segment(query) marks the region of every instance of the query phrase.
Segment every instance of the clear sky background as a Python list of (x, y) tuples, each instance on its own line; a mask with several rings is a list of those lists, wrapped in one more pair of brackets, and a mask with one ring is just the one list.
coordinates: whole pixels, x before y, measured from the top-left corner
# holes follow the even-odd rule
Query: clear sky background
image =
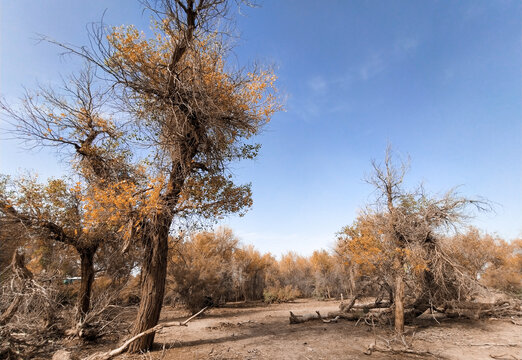
[[(407, 180), (411, 187), (423, 181), (428, 191), (439, 194), (457, 185), (462, 195), (485, 197), (494, 203), (496, 212), (478, 215), (472, 222), (477, 227), (508, 239), (522, 236), (521, 2), (500, 0), (432, 1), (329, 1), (275, 0), (259, 1), (261, 8), (233, 10), (240, 35), (234, 50), (234, 61), (243, 66), (256, 62), (275, 66), (279, 86), (286, 100), (286, 111), (275, 115), (258, 140), (263, 146), (258, 159), (233, 166), (239, 182), (253, 182), (254, 206), (244, 218), (230, 217), (221, 223), (231, 226), (244, 243), (254, 244), (258, 249), (278, 254), (291, 250), (307, 255), (319, 248), (329, 249), (335, 241), (335, 233), (355, 220), (358, 210), (373, 199), (372, 188), (362, 180), (371, 170), (370, 159), (382, 159), (388, 142), (401, 157), (411, 156), (411, 169)], [(44, 34), (61, 41), (80, 45), (87, 44), (86, 27), (90, 22), (99, 20), (106, 9), (105, 21), (111, 25), (132, 24), (148, 29), (149, 15), (142, 13), (139, 3), (134, 1), (0, 0), (0, 95), (14, 103), (26, 87), (30, 89), (37, 83), (50, 84), (59, 83), (59, 77), (79, 68), (74, 58), (59, 56), (60, 50), (50, 45), (36, 42), (37, 34)], [(15, 175), (27, 169), (36, 171), (42, 179), (60, 175), (68, 169), (53, 153), (45, 150), (26, 152), (17, 141), (7, 140), (2, 133), (0, 143), (0, 172)]]

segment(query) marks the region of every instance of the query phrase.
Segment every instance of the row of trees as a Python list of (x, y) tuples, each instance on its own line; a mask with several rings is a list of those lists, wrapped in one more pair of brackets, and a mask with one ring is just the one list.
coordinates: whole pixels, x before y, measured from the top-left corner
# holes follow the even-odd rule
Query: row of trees
[[(428, 267), (422, 249), (407, 249), (401, 252), (383, 240), (379, 229), (362, 214), (353, 224), (341, 229), (334, 251), (318, 250), (308, 257), (292, 252), (283, 254), (278, 261), (271, 253), (262, 254), (251, 245), (243, 246), (229, 228), (220, 228), (214, 231), (183, 233), (169, 239), (169, 252), (167, 282), (167, 300), (172, 303), (183, 302), (191, 311), (199, 310), (208, 301), (218, 304), (230, 301), (242, 301), (257, 300), (278, 301), (301, 297), (313, 297), (327, 299), (353, 296), (369, 279), (373, 279), (373, 285), (366, 290), (367, 294), (376, 294), (381, 290), (392, 291), (397, 260), (393, 256), (402, 256), (407, 261), (403, 267), (408, 277), (419, 277)], [(133, 281), (128, 287), (135, 287), (141, 280), (138, 250), (128, 251), (125, 256), (121, 256), (118, 249), (111, 249), (106, 242), (90, 263), (92, 270), (86, 272), (84, 258), (74, 243), (63, 243), (54, 239), (52, 233), (38, 232), (26, 227), (4, 215), (0, 232), (2, 253), (1, 268), (6, 269), (16, 248), (23, 248), (28, 259), (27, 267), (34, 274), (45, 274), (62, 279), (79, 275), (82, 279), (78, 292), (78, 315), (86, 313), (85, 298), (89, 298), (91, 291), (84, 286), (86, 273), (92, 290), (94, 276), (111, 280), (104, 287), (118, 287), (136, 277), (139, 281)], [(467, 231), (440, 238), (440, 249), (464, 274), (486, 286), (513, 293), (520, 291), (522, 260), (522, 240), (516, 240), (510, 243), (497, 237), (482, 233), (470, 227)], [(45, 210), (44, 204), (56, 195), (56, 189), (64, 190), (62, 181), (52, 180), (43, 186), (25, 178), (19, 185), (17, 208), (21, 209), (22, 199), (31, 199), (31, 204), (40, 203), (40, 212)], [(75, 228), (72, 233), (82, 231)]]
[[(436, 249), (444, 259), (435, 258), (439, 263), (426, 264), (431, 258), (421, 249), (410, 248), (398, 249), (386, 241), (379, 229), (364, 216), (360, 216), (353, 225), (344, 228), (338, 235), (338, 239), (334, 251), (319, 250), (307, 257), (291, 252), (282, 255), (279, 261), (269, 253), (263, 255), (251, 246), (240, 246), (239, 242), (230, 229), (223, 228), (212, 232), (201, 232), (173, 242), (169, 265), (169, 296), (184, 303), (193, 311), (199, 310), (210, 299), (216, 304), (232, 301), (255, 300), (263, 299), (268, 302), (292, 300), (299, 297), (312, 297), (323, 299), (354, 297), (363, 287), (362, 295), (387, 297), (392, 304), (395, 300), (396, 272), (400, 271), (412, 297), (423, 294), (426, 272), (434, 272), (434, 289), (429, 294), (428, 302), (438, 299), (463, 301), (477, 295), (477, 285), (491, 288), (517, 295), (522, 292), (522, 240), (516, 240), (511, 242), (483, 233), (472, 227), (453, 235), (440, 238)], [(398, 255), (405, 261), (399, 268)]]
[(351, 291), (348, 267), (343, 264), (339, 257), (330, 254), (324, 250), (316, 251), (309, 257), (304, 257), (292, 252), (283, 255), (279, 261), (269, 253), (262, 254), (251, 245), (241, 246), (231, 230), (225, 228), (212, 232), (203, 232), (194, 234), (186, 239), (173, 242), (171, 259), (168, 270), (168, 287), (172, 290), (168, 295), (184, 303), (193, 311), (199, 310), (209, 300), (217, 304), (229, 301), (259, 300), (263, 299), (268, 302), (293, 300), (298, 297), (309, 297), (328, 298), (339, 297), (342, 291), (346, 295)]
[[(440, 204), (446, 204), (455, 195), (447, 194), (437, 201), (424, 195), (417, 198), (410, 194), (396, 202), (400, 221), (395, 229), (410, 236), (401, 244), (388, 234), (389, 213), (375, 207), (364, 210), (353, 224), (342, 229), (332, 253), (320, 249), (307, 258), (290, 251), (278, 260), (270, 254), (262, 254), (251, 246), (242, 246), (230, 229), (222, 228), (215, 231), (184, 231), (168, 238), (166, 301), (175, 304), (182, 304), (194, 312), (209, 304), (218, 305), (228, 301), (261, 300), (268, 302), (287, 301), (300, 297), (328, 298), (374, 296), (379, 307), (403, 301), (406, 316), (412, 318), (429, 308), (444, 309), (449, 304), (469, 302), (479, 295), (486, 286), (517, 295), (522, 294), (522, 240), (507, 242), (497, 237), (482, 233), (475, 228), (461, 229), (451, 236), (447, 231), (422, 228), (430, 218), (428, 211), (448, 214)], [(84, 208), (90, 205), (82, 198), (80, 186), (63, 180), (52, 179), (43, 184), (30, 177), (15, 179), (3, 177), (0, 182), (0, 265), (3, 270), (0, 275), (3, 284), (1, 296), (3, 304), (20, 304), (20, 294), (30, 294), (24, 307), (34, 314), (45, 315), (40, 319), (43, 327), (53, 324), (56, 305), (69, 307), (76, 295), (76, 334), (93, 336), (84, 330), (92, 326), (93, 316), (89, 317), (93, 288), (96, 300), (107, 300), (107, 294), (113, 294), (112, 303), (128, 304), (141, 302), (140, 290), (144, 275), (140, 264), (141, 248), (131, 242), (122, 245), (121, 240), (125, 227), (108, 226), (103, 222), (94, 227), (86, 227)], [(17, 248), (23, 248), (28, 261), (26, 272), (31, 275), (20, 278), (16, 290), (6, 270)], [(80, 275), (80, 286), (60, 284), (65, 279)], [(23, 284), (34, 277), (39, 283), (31, 289)], [(93, 244), (99, 244), (89, 256), (85, 256), (84, 249)], [(17, 309), (1, 308), (3, 318)], [(409, 289), (406, 295), (400, 291), (400, 281)], [(417, 241), (428, 233), (431, 240)], [(49, 289), (42, 294), (37, 289)]]

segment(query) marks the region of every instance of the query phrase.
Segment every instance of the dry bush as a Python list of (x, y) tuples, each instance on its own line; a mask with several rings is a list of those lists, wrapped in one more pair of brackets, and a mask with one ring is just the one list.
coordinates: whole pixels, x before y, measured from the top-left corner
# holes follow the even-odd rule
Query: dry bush
[(445, 238), (441, 242), (441, 246), (446, 255), (467, 274), (489, 288), (500, 290), (509, 294), (518, 295), (522, 294), (522, 240), (518, 239), (510, 243), (498, 237), (494, 237), (488, 234), (483, 234), (478, 229), (470, 228), (466, 232), (450, 237)]
[(170, 290), (167, 294), (166, 301), (183, 303), (190, 310), (194, 312), (209, 304), (218, 305), (227, 301), (250, 300), (262, 300), (270, 268), (274, 266), (276, 260), (269, 254), (262, 254), (251, 246), (239, 247), (239, 242), (230, 229), (221, 228), (213, 232), (202, 232), (193, 234), (182, 241), (172, 246), (168, 272), (169, 276), (168, 286)]
[(212, 303), (221, 303), (232, 296), (233, 288), (232, 260), (234, 252), (237, 248), (238, 242), (231, 230), (222, 228), (214, 232), (203, 232), (195, 234), (184, 241), (176, 244), (170, 257), (168, 272), (169, 286), (176, 295), (179, 301), (185, 305), (190, 311), (195, 312)]
[[(127, 284), (116, 286), (108, 281), (105, 286), (101, 286), (94, 290), (92, 301), (92, 306), (90, 310), (81, 321), (75, 321), (73, 327), (68, 329), (65, 333), (69, 336), (77, 337), (84, 341), (92, 342), (102, 338), (116, 341), (122, 336), (128, 334), (131, 323), (127, 321), (135, 312), (135, 308), (120, 305), (121, 291)], [(78, 318), (75, 314), (78, 310), (69, 306), (65, 311), (69, 314), (70, 318)]]
[(319, 299), (323, 299), (340, 298), (341, 294), (348, 295), (351, 291), (352, 284), (353, 269), (342, 261), (337, 255), (333, 255), (324, 250), (314, 251), (309, 258), (309, 261), (312, 267), (313, 277), (313, 296)]
[(91, 341), (103, 337), (111, 337), (115, 340), (127, 326), (122, 326), (123, 322), (122, 316), (128, 313), (123, 309), (115, 305), (115, 300), (118, 296), (121, 288), (113, 286), (111, 281), (107, 278), (103, 279), (98, 283), (93, 295), (91, 310), (79, 319), (78, 313), (79, 309), (75, 306), (75, 298), (79, 288), (78, 283), (64, 284), (64, 276), (59, 272), (41, 271), (33, 274), (25, 265), (25, 256), (16, 251), (12, 261), (11, 266), (3, 271), (5, 278), (0, 287), (0, 358), (19, 359), (24, 359), (36, 357), (45, 358), (50, 358), (50, 354), (60, 348), (65, 340), (72, 337), (79, 338), (84, 341)]
[(139, 288), (140, 276), (131, 276), (125, 285), (124, 285), (119, 293), (117, 300), (117, 303), (123, 306), (130, 306), (139, 304), (140, 300), (140, 293)]
[(274, 267), (276, 263), (275, 259), (269, 254), (262, 254), (251, 245), (236, 249), (234, 253), (233, 262), (234, 298), (234, 300), (259, 300), (264, 298), (264, 290), (267, 285), (270, 272)]
[(284, 287), (290, 285), (297, 289), (303, 297), (310, 297), (313, 295), (314, 287), (313, 268), (308, 258), (301, 256), (294, 252), (289, 252), (284, 254), (278, 262), (275, 274), (272, 274), (272, 279), (275, 280), (273, 285), (277, 287)]
[(498, 241), (495, 255), (495, 259), (485, 270), (480, 280), (486, 285), (519, 297), (522, 298), (522, 239), (518, 239), (509, 244), (504, 241)]
[(500, 239), (491, 236), (487, 234), (482, 234), (478, 229), (471, 227), (465, 232), (441, 239), (441, 245), (448, 254), (459, 264), (464, 267), (471, 276), (478, 280), (481, 276), (489, 264), (496, 261), (496, 257)]
[(277, 303), (293, 301), (301, 296), (301, 292), (292, 285), (287, 285), (283, 287), (281, 286), (270, 286), (265, 289), (263, 293), (264, 297), (264, 302), (271, 304), (272, 303)]
[(64, 325), (68, 320), (60, 315), (60, 310), (64, 308), (60, 303), (60, 292), (56, 285), (56, 278), (39, 275), (35, 276), (25, 267), (23, 255), (15, 253), (7, 280), (3, 282), (0, 291), (0, 357), (4, 358), (23, 359), (33, 357), (41, 353), (45, 353), (49, 348), (53, 348), (53, 341), (62, 336)]
[[(403, 189), (405, 175), (408, 169), (408, 164), (402, 163), (398, 167), (393, 163), (391, 148), (388, 147), (383, 165), (372, 161), (373, 173), (367, 180), (375, 189), (377, 196), (376, 202), (363, 210), (354, 225), (345, 227), (339, 235), (338, 245), (339, 253), (344, 255), (346, 261), (357, 263), (361, 271), (383, 284), (389, 294), (389, 305), (394, 304), (395, 329), (399, 334), (404, 331), (405, 313), (408, 319), (412, 319), (429, 309), (444, 309), (457, 303), (464, 304), (472, 300), (482, 289), (477, 280), (478, 273), (487, 258), (462, 253), (459, 257), (446, 240), (451, 232), (460, 228), (470, 216), (469, 209), (487, 210), (489, 206), (486, 202), (466, 198), (451, 190), (441, 195), (429, 195), (421, 185), (412, 191)], [(466, 241), (476, 241), (471, 237)]]

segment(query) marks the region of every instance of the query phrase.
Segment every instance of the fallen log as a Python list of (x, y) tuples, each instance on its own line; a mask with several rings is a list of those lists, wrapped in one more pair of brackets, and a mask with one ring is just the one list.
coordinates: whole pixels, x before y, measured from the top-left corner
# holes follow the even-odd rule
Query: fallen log
[(356, 321), (363, 317), (368, 315), (361, 311), (353, 312), (342, 312), (338, 311), (340, 312), (329, 312), (328, 315), (329, 318), (333, 317), (337, 317), (341, 319), (352, 321)]
[(290, 324), (295, 324), (302, 323), (313, 320), (317, 320), (321, 319), (320, 315), (317, 313), (319, 312), (301, 315), (295, 315), (291, 310), (290, 312), (290, 319), (289, 317)]
[[(444, 313), (448, 318), (459, 317), (467, 317), (473, 319), (495, 316), (500, 317), (509, 318), (515, 323), (514, 317), (522, 317), (522, 314), (520, 302), (515, 300), (509, 301), (503, 300), (495, 303), (463, 302), (448, 303), (442, 308), (435, 308), (440, 312)], [(290, 324), (296, 324), (316, 320), (320, 320), (326, 323), (331, 322), (335, 322), (340, 319), (355, 321), (364, 318), (370, 314), (377, 315), (380, 319), (384, 319), (388, 315), (392, 315), (393, 311), (393, 305), (388, 302), (384, 303), (380, 303), (354, 304), (359, 296), (356, 294), (348, 304), (340, 305), (340, 309), (351, 309), (348, 311), (343, 311), (329, 312), (326, 317), (322, 317), (319, 312), (304, 314), (300, 315), (290, 312), (289, 320)], [(410, 323), (430, 307), (422, 304), (413, 303), (405, 306), (405, 322)]]
[(348, 320), (352, 321), (356, 321), (365, 316), (366, 314), (360, 311), (358, 312), (329, 312), (327, 317), (322, 317), (318, 310), (314, 313), (310, 313), (301, 315), (297, 315), (290, 311), (289, 324), (297, 324), (315, 320), (320, 320), (324, 323), (331, 323), (336, 322), (340, 319)]
[(487, 317), (518, 317), (522, 316), (522, 310), (520, 302), (516, 300), (509, 301), (507, 300), (502, 300), (495, 303), (461, 302), (451, 303), (445, 304), (444, 314), (450, 318), (465, 317), (472, 319), (477, 319)]
[(367, 311), (371, 309), (385, 308), (389, 308), (393, 305), (388, 302), (384, 303), (378, 303), (362, 304), (354, 305), (350, 308), (353, 309)]

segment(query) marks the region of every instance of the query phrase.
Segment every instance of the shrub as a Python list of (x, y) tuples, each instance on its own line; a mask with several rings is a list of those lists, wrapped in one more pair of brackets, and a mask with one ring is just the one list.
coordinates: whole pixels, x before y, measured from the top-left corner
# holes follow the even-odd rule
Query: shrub
[(279, 303), (292, 301), (301, 296), (301, 292), (292, 285), (287, 285), (283, 287), (279, 286), (271, 286), (267, 287), (264, 291), (264, 301), (269, 304), (275, 302)]
[(139, 276), (132, 277), (132, 275), (128, 281), (121, 290), (118, 295), (118, 303), (123, 305), (128, 306), (139, 304), (140, 300), (139, 285)]
[(177, 244), (170, 258), (168, 271), (170, 292), (177, 295), (178, 299), (192, 312), (196, 312), (205, 306), (220, 303), (230, 297), (233, 290), (232, 260), (234, 252), (237, 248), (238, 241), (229, 229), (221, 229), (215, 232), (203, 232), (195, 234), (182, 243)]

